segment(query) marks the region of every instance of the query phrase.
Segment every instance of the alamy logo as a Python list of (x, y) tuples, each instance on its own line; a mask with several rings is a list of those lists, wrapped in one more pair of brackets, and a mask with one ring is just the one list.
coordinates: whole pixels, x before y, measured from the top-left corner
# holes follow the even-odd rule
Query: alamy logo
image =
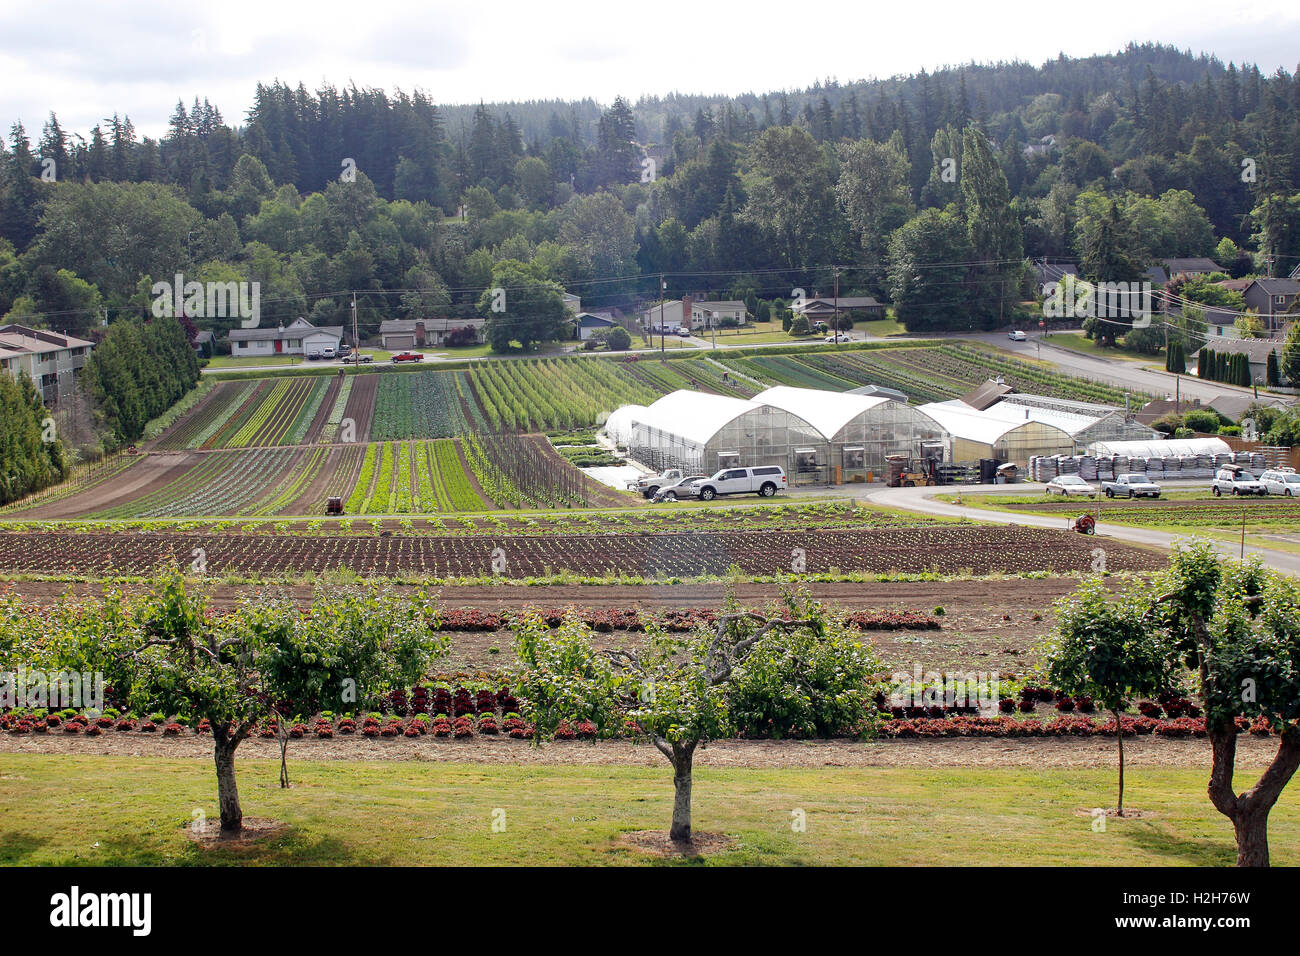
[(173, 282), (157, 282), (152, 285), (152, 314), (157, 318), (185, 316), (191, 318), (240, 318), (243, 329), (257, 328), (260, 323), (260, 282), (210, 282), (185, 281), (183, 274), (177, 273)]
[(82, 893), (77, 885), (73, 885), (68, 893), (57, 893), (51, 896), (50, 926), (62, 928), (93, 927), (131, 927), (134, 936), (141, 937), (151, 935), (151, 893)]
[(102, 713), (104, 703), (104, 675), (100, 672), (85, 672), (67, 671), (49, 672), (19, 666), (17, 671), (0, 672), (0, 708), (63, 709), (68, 708)]
[(1133, 328), (1145, 328), (1151, 326), (1152, 316), (1151, 281), (1131, 282), (1126, 281), (1090, 283), (1067, 275), (1063, 282), (1049, 282), (1044, 286), (1045, 296), (1043, 312), (1045, 318), (1070, 319), (1094, 318), (1131, 320)]

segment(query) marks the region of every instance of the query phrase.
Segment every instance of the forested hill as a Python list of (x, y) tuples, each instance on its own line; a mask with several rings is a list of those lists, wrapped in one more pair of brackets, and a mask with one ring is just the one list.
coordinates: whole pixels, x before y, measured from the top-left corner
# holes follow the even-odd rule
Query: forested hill
[[(1002, 317), (1023, 276), (1007, 262), (1057, 255), (1136, 269), (1154, 257), (1220, 255), (1234, 274), (1273, 268), (1285, 276), (1300, 260), (1300, 80), (1283, 70), (1274, 75), (1151, 44), (1111, 55), (1028, 64), (970, 65), (878, 81), (815, 84), (805, 90), (727, 97), (681, 94), (602, 106), (591, 100), (440, 107), (434, 94), (260, 84), (244, 124), (233, 125), (207, 100), (176, 104), (166, 137), (139, 139), (128, 118), (115, 116), (83, 134), (64, 130), (51, 112), (39, 132), (14, 123), (0, 166), (0, 312), (11, 319), (85, 330), (106, 307), (111, 318), (147, 311), (146, 277), (260, 281), (264, 314), (336, 323), (350, 315), (350, 292), (359, 292), (362, 323), (442, 309), (471, 311), (503, 261), (520, 260), (535, 278), (577, 291), (589, 307), (633, 305), (638, 293), (658, 292), (654, 273), (669, 273), (669, 293), (710, 290), (769, 299), (828, 286), (832, 263), (849, 264), (843, 288), (890, 297), (913, 327), (968, 327)], [(941, 272), (938, 263), (978, 263)]]

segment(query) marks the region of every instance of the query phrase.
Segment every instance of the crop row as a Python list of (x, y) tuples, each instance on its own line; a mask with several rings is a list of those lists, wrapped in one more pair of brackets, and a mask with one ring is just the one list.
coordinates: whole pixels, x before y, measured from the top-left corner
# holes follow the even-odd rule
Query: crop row
[(139, 498), (117, 504), (93, 514), (92, 518), (168, 517), (222, 515), (239, 513), (247, 506), (254, 505), (269, 491), (279, 487), (282, 479), (291, 473), (299, 451), (285, 448), (268, 448), (246, 451), (224, 451), (207, 454), (200, 463), (166, 485)]
[[(1079, 574), (1092, 570), (1092, 542), (1070, 532), (1028, 528), (935, 526), (874, 531), (758, 531), (709, 534), (526, 536), (410, 536), (370, 537), (207, 534), (16, 532), (0, 535), (0, 571), (40, 573), (149, 573), (171, 557), (188, 563), (193, 548), (204, 548), (209, 573), (302, 573), (344, 568), (363, 574), (420, 574), (450, 576), (478, 576), (499, 573), (516, 578), (562, 572), (673, 577), (726, 574), (735, 569), (747, 574), (866, 572), (1005, 573), (1045, 572)], [(1109, 571), (1155, 570), (1165, 565), (1164, 557), (1150, 552), (1111, 543), (1106, 551)]]
[(455, 437), (469, 431), (457, 383), (459, 372), (423, 371), (416, 373), (384, 376), (379, 380), (370, 437), (377, 442), (398, 439)]

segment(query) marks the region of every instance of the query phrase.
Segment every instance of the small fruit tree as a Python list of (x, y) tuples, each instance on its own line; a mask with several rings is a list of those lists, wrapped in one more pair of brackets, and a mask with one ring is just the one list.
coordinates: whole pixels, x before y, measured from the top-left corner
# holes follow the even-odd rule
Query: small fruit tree
[(451, 639), (435, 631), (437, 611), (422, 593), (407, 601), (375, 585), (354, 588), (318, 587), (313, 594), (311, 614), (299, 615), (287, 599), (269, 603), (270, 613), (257, 613), (250, 622), (256, 637), (258, 673), (270, 707), (275, 713), (281, 753), (281, 787), (289, 787), (286, 761), (290, 718), (331, 710), (344, 712), (378, 706), (390, 692), (407, 689), (427, 674), (434, 661), (447, 655)]
[(1124, 780), (1123, 724), (1120, 713), (1134, 696), (1157, 694), (1171, 686), (1173, 665), (1165, 636), (1149, 627), (1144, 619), (1145, 607), (1135, 594), (1124, 594), (1117, 601), (1099, 576), (1086, 581), (1074, 594), (1057, 603), (1057, 623), (1054, 638), (1046, 650), (1048, 681), (1068, 694), (1089, 696), (1114, 715), (1119, 756), (1118, 815), (1123, 816)]
[(515, 632), (521, 668), (517, 681), (527, 718), (534, 722), (535, 740), (550, 738), (566, 720), (590, 720), (600, 733), (620, 726), (635, 738), (650, 740), (673, 768), (674, 796), (670, 837), (678, 842), (691, 840), (693, 761), (698, 747), (741, 730), (772, 730), (774, 722), (807, 733), (833, 733), (859, 730), (869, 714), (876, 663), (867, 650), (839, 624), (828, 620), (821, 606), (787, 597), (785, 608), (764, 615), (727, 606), (711, 625), (686, 636), (670, 635), (649, 621), (642, 649), (595, 651), (588, 627), (571, 618), (554, 635), (536, 615), (527, 617)]
[[(1072, 627), (1095, 634), (1107, 627), (1124, 627), (1130, 644), (1142, 647), (1147, 639), (1157, 641), (1170, 668), (1187, 668), (1195, 675), (1205, 707), (1207, 735), (1211, 744), (1210, 801), (1234, 824), (1238, 866), (1268, 866), (1267, 824), (1269, 813), (1300, 764), (1300, 586), (1292, 579), (1265, 571), (1256, 560), (1241, 563), (1220, 558), (1209, 544), (1202, 542), (1174, 551), (1169, 570), (1150, 584), (1137, 584), (1119, 599), (1133, 610), (1140, 609), (1141, 633), (1129, 630), (1130, 622), (1117, 620), (1114, 612), (1085, 596)], [(1253, 725), (1279, 734), (1279, 749), (1267, 769), (1252, 787), (1238, 794), (1233, 787), (1238, 733)]]

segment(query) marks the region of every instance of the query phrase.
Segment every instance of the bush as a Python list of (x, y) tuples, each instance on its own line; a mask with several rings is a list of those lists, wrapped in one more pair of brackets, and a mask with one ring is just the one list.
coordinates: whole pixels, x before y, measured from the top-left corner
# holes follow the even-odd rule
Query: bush
[(1183, 425), (1197, 432), (1209, 434), (1217, 434), (1221, 423), (1218, 415), (1215, 411), (1207, 409), (1194, 409), (1186, 412), (1183, 417)]
[(788, 329), (789, 334), (796, 336), (809, 334), (810, 329), (808, 319), (803, 316), (797, 316), (791, 323)]
[(612, 351), (624, 351), (630, 348), (632, 343), (631, 337), (628, 331), (624, 327), (617, 326), (610, 329), (606, 337), (606, 346)]

